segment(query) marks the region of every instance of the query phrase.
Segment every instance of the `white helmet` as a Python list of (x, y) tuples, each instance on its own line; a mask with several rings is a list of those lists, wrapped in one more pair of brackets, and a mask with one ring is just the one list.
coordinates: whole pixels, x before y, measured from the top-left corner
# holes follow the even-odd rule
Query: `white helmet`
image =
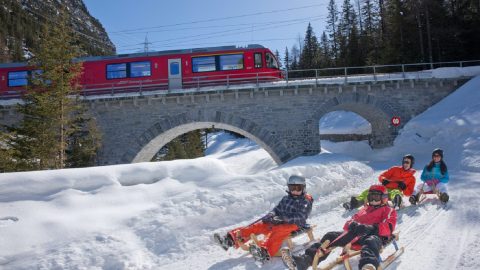
[(291, 175), (288, 180), (287, 185), (306, 185), (306, 182), (305, 177), (304, 177), (300, 175)]
[(293, 195), (292, 192), (296, 190), (297, 191), (301, 191), (300, 197), (301, 196), (305, 194), (306, 181), (304, 176), (299, 175), (291, 175), (288, 180), (287, 183), (288, 189), (287, 191), (290, 195), (295, 197), (300, 195)]

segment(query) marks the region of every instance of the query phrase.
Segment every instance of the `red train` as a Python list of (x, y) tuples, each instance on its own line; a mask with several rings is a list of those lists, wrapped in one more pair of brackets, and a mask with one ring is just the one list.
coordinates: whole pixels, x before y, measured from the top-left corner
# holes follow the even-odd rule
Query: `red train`
[[(226, 85), (250, 82), (261, 82), (281, 79), (282, 75), (277, 60), (270, 50), (260, 45), (249, 45), (244, 48), (228, 46), (164, 51), (107, 56), (78, 58), (78, 61), (82, 62), (83, 68), (81, 79), (82, 93), (87, 95), (126, 92), (172, 89), (194, 88), (215, 85)], [(24, 90), (34, 69), (23, 63), (11, 63), (9, 64), (0, 64), (0, 98), (18, 97)]]

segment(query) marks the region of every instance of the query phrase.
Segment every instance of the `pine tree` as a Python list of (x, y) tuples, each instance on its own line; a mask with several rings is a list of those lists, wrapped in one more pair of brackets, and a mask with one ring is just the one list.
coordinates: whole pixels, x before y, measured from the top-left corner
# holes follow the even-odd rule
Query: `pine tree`
[(361, 42), (363, 51), (366, 58), (365, 60), (366, 64), (370, 65), (375, 64), (379, 64), (380, 51), (379, 18), (379, 14), (378, 7), (374, 0), (365, 0), (362, 7), (363, 23), (363, 31), (361, 34)]
[(356, 16), (352, 6), (349, 0), (344, 0), (342, 8), (341, 18), (338, 27), (339, 51), (340, 65), (347, 66), (352, 64), (352, 57), (359, 57), (359, 55), (352, 55), (352, 51), (358, 51), (358, 33), (356, 29)]
[(322, 68), (331, 67), (333, 62), (333, 56), (331, 53), (331, 52), (328, 39), (326, 34), (325, 31), (322, 34), (322, 35), (319, 46), (321, 49), (321, 56), (322, 60), (320, 65), (319, 68)]
[(278, 51), (279, 50), (275, 50), (275, 57), (276, 57), (280, 70), (282, 67), (282, 65), (280, 55)]
[(75, 44), (76, 41), (70, 28), (67, 23), (68, 19), (64, 12), (51, 24), (46, 24), (43, 31), (43, 40), (35, 54), (37, 56), (28, 63), (37, 68), (32, 74), (26, 95), (24, 97), (24, 104), (18, 106), (24, 117), (19, 126), (13, 129), (16, 133), (13, 144), (19, 155), (16, 160), (22, 160), (23, 166), (16, 169), (55, 169), (67, 167), (67, 152), (71, 135), (75, 133), (75, 120), (81, 110), (81, 105), (78, 101), (78, 82), (82, 64), (73, 62), (74, 57), (78, 55), (78, 49)]
[(10, 132), (0, 130), (0, 173), (14, 171), (17, 164), (15, 161), (15, 156), (18, 156), (17, 152), (16, 154), (16, 149), (9, 143), (13, 141), (14, 134), (8, 133)]
[(290, 63), (291, 59), (290, 59), (288, 47), (285, 47), (284, 65), (286, 70), (290, 70)]
[(195, 158), (204, 156), (204, 146), (202, 141), (201, 136), (200, 130), (195, 130), (186, 134), (186, 138), (185, 149), (188, 158)]
[(299, 62), (299, 65), (301, 69), (312, 69), (316, 67), (315, 62), (317, 58), (318, 48), (318, 41), (314, 33), (310, 23), (309, 23), (306, 31), (303, 48)]
[(337, 36), (338, 34), (338, 28), (337, 30), (338, 22), (338, 14), (337, 7), (334, 0), (330, 0), (329, 2), (328, 9), (327, 21), (326, 32), (328, 33), (330, 41), (332, 55), (333, 59), (336, 63), (338, 57), (338, 53), (339, 41)]
[(72, 132), (68, 139), (68, 145), (66, 153), (67, 155), (67, 164), (69, 168), (73, 168), (86, 167), (95, 165), (97, 153), (101, 145), (101, 134), (97, 127), (95, 119), (87, 114), (85, 107), (81, 107), (75, 114), (75, 117), (72, 123)]

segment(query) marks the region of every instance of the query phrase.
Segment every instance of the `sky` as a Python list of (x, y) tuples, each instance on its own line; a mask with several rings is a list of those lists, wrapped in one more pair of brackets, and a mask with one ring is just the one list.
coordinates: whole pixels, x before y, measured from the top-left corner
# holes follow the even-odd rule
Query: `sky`
[(173, 1), (141, 0), (134, 1), (126, 0), (83, 0), (91, 15), (100, 21), (106, 30), (110, 38), (117, 48), (117, 53), (144, 52), (145, 37), (149, 38), (148, 50), (153, 51), (230, 45), (243, 46), (250, 44), (261, 44), (273, 51), (278, 50), (282, 56), (287, 45), (290, 50), (293, 44), (298, 44), (299, 36), (302, 41), (310, 21), (317, 36), (321, 35), (325, 25), (328, 1), (298, 0), (293, 1), (263, 0), (259, 1), (249, 0), (234, 3), (230, 1), (216, 0), (194, 1), (181, 0)]
[[(320, 238), (327, 232), (341, 230), (345, 221), (351, 218), (355, 211), (346, 211), (341, 204), (373, 183), (378, 183), (378, 175), (390, 166), (400, 165), (401, 157), (406, 153), (414, 154), (417, 183), (424, 167), (431, 159), (432, 149), (442, 147), (450, 176), (448, 186), (450, 201), (444, 207), (432, 195), (418, 206), (409, 206), (408, 199), (404, 197), (405, 208), (398, 212), (396, 230), (400, 232), (399, 246), (404, 247), (406, 252), (387, 269), (400, 270), (422, 269), (427, 270), (448, 269), (477, 270), (480, 266), (480, 230), (480, 196), (480, 90), (480, 76), (464, 84), (456, 91), (407, 123), (391, 147), (371, 150), (366, 142), (322, 143), (322, 154), (299, 157), (280, 166), (276, 165), (266, 151), (248, 139), (239, 139), (227, 134), (217, 133), (211, 135), (206, 156), (194, 159), (94, 167), (90, 168), (36, 171), (0, 174), (0, 268), (8, 270), (47, 269), (142, 270), (190, 269), (195, 270), (259, 270), (251, 256), (241, 250), (225, 250), (213, 244), (212, 233), (224, 233), (236, 227), (246, 225), (259, 218), (273, 208), (285, 194), (286, 180), (290, 175), (302, 173), (307, 179), (307, 191), (314, 197), (313, 210), (307, 222), (313, 225), (315, 238)], [(279, 257), (273, 259), (265, 264), (262, 270), (274, 270), (285, 269)], [(308, 241), (305, 235), (294, 239), (297, 248)], [(388, 245), (382, 254), (384, 259), (394, 248)], [(358, 257), (352, 259), (352, 269), (357, 269)], [(327, 260), (334, 259), (340, 250), (336, 250)], [(450, 68), (442, 71), (452, 73), (459, 70)]]

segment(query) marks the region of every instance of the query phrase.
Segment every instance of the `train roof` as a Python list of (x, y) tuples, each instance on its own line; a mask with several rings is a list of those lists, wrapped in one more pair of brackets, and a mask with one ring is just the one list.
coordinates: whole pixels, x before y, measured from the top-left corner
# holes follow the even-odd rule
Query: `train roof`
[[(257, 44), (250, 44), (245, 47), (237, 46), (220, 46), (214, 47), (196, 48), (176, 50), (170, 50), (151, 52), (139, 53), (125, 54), (121, 54), (109, 56), (93, 56), (76, 58), (76, 61), (92, 61), (105, 60), (127, 58), (139, 57), (150, 56), (156, 56), (176, 54), (181, 54), (194, 53), (205, 52), (226, 51), (230, 51), (242, 49), (258, 49), (265, 48), (264, 46)], [(29, 65), (25, 62), (20, 63), (10, 63), (0, 64), (0, 68), (6, 68), (25, 67)]]
[(196, 48), (176, 50), (169, 50), (152, 52), (138, 53), (126, 54), (122, 54), (110, 56), (99, 56), (78, 58), (77, 60), (82, 61), (87, 61), (106, 60), (124, 58), (142, 57), (149, 56), (158, 56), (176, 54), (200, 53), (203, 52), (228, 51), (243, 49), (256, 49), (265, 48), (264, 46), (257, 44), (250, 44), (246, 47), (236, 46), (223, 46), (200, 48)]

